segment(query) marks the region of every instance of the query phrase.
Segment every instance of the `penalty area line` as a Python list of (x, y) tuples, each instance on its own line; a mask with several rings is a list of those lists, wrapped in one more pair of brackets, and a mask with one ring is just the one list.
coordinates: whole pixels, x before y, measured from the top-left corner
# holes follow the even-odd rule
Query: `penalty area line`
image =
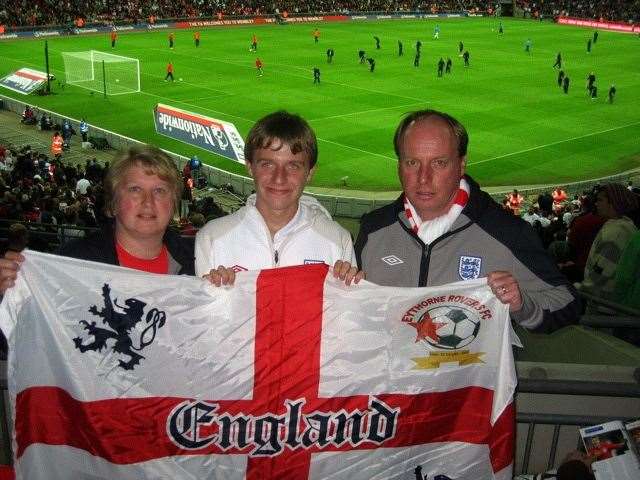
[(640, 125), (640, 121), (615, 127), (570, 138), (549, 143), (510, 153), (473, 162), (468, 163), (469, 166), (484, 163), (491, 161), (525, 153), (536, 150), (543, 149), (548, 147), (581, 139), (606, 133), (638, 125)]
[(425, 103), (423, 102), (416, 102), (409, 104), (378, 108), (341, 114), (323, 117), (314, 118), (307, 121), (314, 122), (321, 121), (338, 118), (353, 116), (375, 112), (387, 110), (401, 109)]

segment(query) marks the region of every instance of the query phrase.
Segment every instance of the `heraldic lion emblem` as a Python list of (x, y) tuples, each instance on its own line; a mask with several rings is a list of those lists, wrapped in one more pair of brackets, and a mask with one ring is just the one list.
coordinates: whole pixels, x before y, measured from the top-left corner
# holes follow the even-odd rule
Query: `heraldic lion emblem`
[(89, 336), (93, 336), (93, 341), (87, 344), (83, 344), (83, 338), (77, 337), (73, 339), (75, 346), (83, 353), (90, 350), (101, 351), (110, 345), (113, 351), (129, 357), (128, 361), (120, 358), (119, 363), (120, 367), (126, 370), (133, 370), (145, 357), (136, 352), (143, 350), (154, 341), (157, 330), (165, 324), (166, 317), (165, 312), (153, 308), (147, 312), (145, 320), (147, 325), (139, 337), (139, 346), (135, 346), (130, 332), (143, 320), (145, 302), (135, 298), (125, 299), (124, 306), (118, 305), (117, 298), (112, 302), (111, 297), (111, 290), (109, 284), (104, 284), (102, 288), (104, 307), (99, 310), (95, 304), (87, 310), (94, 315), (102, 318), (103, 324), (107, 325), (110, 329), (98, 327), (95, 321), (89, 323), (85, 320), (80, 321)]

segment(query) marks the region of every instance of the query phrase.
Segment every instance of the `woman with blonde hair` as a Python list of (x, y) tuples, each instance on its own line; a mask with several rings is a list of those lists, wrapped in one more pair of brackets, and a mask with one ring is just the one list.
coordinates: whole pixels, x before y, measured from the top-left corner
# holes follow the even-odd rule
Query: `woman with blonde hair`
[[(170, 157), (158, 148), (150, 146), (136, 146), (120, 154), (111, 165), (105, 179), (106, 213), (110, 220), (100, 230), (86, 237), (72, 240), (62, 245), (56, 253), (65, 256), (126, 267), (154, 273), (194, 275), (194, 261), (193, 244), (168, 228), (170, 222), (175, 212), (182, 193), (182, 181), (179, 173)], [(19, 252), (8, 252), (0, 262), (0, 293), (13, 286), (19, 267), (24, 258)]]

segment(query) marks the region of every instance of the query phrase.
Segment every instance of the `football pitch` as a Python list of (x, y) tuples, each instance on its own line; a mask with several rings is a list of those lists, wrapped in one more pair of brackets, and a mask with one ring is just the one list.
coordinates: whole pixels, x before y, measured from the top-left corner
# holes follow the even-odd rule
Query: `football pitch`
[[(169, 50), (166, 30), (140, 33), (120, 33), (114, 50), (107, 35), (49, 38), (50, 68), (58, 79), (52, 83), (54, 95), (25, 97), (0, 87), (0, 92), (72, 117), (187, 156), (196, 154), (206, 163), (236, 173), (246, 173), (242, 165), (154, 133), (152, 109), (158, 102), (234, 123), (243, 136), (262, 115), (281, 108), (304, 115), (316, 131), (319, 143), (319, 163), (313, 186), (345, 188), (341, 179), (348, 176), (347, 189), (375, 191), (399, 190), (392, 141), (393, 133), (403, 113), (427, 107), (445, 111), (460, 119), (470, 132), (467, 171), (485, 186), (561, 184), (617, 173), (640, 166), (640, 39), (636, 36), (603, 31), (588, 55), (585, 46), (593, 31), (528, 20), (502, 19), (505, 34), (499, 35), (497, 19), (481, 18), (450, 19), (361, 21), (320, 23), (320, 42), (313, 43), (314, 24), (248, 26), (203, 28), (200, 48), (194, 47), (193, 30), (175, 30), (175, 49)], [(93, 49), (140, 59), (141, 93), (104, 97), (71, 85), (63, 86), (64, 68), (61, 52), (84, 51)], [(24, 66), (44, 71), (44, 39), (0, 42), (0, 77)], [(557, 86), (558, 70), (552, 67), (559, 50), (563, 59), (563, 68), (572, 81), (567, 95)], [(591, 70), (597, 75), (598, 99), (588, 98), (585, 79)], [(453, 59), (453, 71), (439, 79), (436, 74), (439, 57)], [(376, 61), (374, 73), (357, 60), (360, 48)], [(457, 50), (459, 40), (470, 53), (470, 67), (465, 68)], [(164, 82), (167, 62), (174, 62), (176, 82)], [(416, 40), (422, 40), (420, 67), (413, 67)], [(614, 104), (607, 103), (607, 91), (614, 82), (618, 91)], [(264, 63), (264, 75), (258, 77), (254, 63), (257, 55)], [(248, 51), (252, 33), (258, 35), (258, 52)], [(313, 85), (313, 67), (321, 68), (321, 85)], [(327, 63), (326, 49), (336, 50), (332, 64)], [(440, 39), (432, 39), (436, 22), (441, 26)], [(523, 50), (528, 37), (533, 42), (530, 55)], [(398, 39), (404, 42), (404, 56), (398, 56)], [(381, 49), (375, 49), (374, 35), (381, 39)]]

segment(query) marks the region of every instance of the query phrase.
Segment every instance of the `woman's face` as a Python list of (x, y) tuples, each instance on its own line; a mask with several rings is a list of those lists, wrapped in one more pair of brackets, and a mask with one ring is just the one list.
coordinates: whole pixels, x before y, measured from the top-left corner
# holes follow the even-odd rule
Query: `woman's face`
[(617, 215), (617, 213), (611, 204), (607, 195), (605, 191), (601, 191), (597, 194), (596, 201), (596, 209), (598, 214), (603, 218), (608, 219), (615, 218)]
[(171, 219), (174, 209), (174, 190), (172, 185), (155, 174), (148, 174), (146, 168), (141, 165), (134, 165), (127, 170), (123, 178), (116, 188), (115, 197), (115, 209), (114, 214), (116, 222), (116, 229), (119, 234), (138, 240), (149, 238), (156, 240), (162, 238)]

